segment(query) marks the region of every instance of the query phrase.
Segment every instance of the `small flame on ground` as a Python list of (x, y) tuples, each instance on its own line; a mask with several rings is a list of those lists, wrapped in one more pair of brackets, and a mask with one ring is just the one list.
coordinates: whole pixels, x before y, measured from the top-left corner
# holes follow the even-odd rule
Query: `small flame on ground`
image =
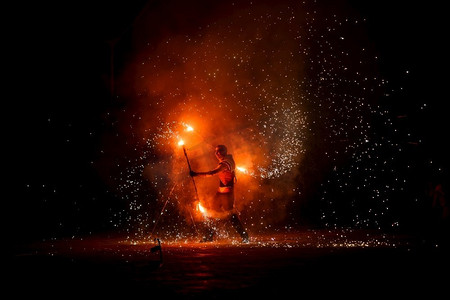
[(199, 203), (198, 204), (198, 210), (203, 214), (205, 214), (206, 213), (206, 209)]

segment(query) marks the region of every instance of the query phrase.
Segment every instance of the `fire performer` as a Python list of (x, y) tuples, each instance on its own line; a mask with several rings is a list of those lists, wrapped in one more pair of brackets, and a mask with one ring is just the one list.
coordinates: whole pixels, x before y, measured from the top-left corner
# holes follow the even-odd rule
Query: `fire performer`
[[(219, 178), (219, 187), (217, 192), (216, 192), (213, 205), (216, 211), (222, 212), (226, 215), (225, 219), (229, 220), (234, 228), (240, 235), (243, 243), (248, 243), (249, 237), (247, 232), (242, 223), (234, 206), (234, 184), (236, 180), (235, 171), (235, 163), (232, 155), (227, 153), (227, 147), (224, 145), (218, 145), (215, 149), (215, 155), (219, 162), (215, 169), (205, 172), (198, 172), (190, 171), (190, 176), (194, 177), (197, 176), (212, 176), (217, 174)], [(213, 241), (213, 239), (215, 232), (214, 228), (207, 222), (205, 222), (206, 230), (202, 239), (203, 242)]]

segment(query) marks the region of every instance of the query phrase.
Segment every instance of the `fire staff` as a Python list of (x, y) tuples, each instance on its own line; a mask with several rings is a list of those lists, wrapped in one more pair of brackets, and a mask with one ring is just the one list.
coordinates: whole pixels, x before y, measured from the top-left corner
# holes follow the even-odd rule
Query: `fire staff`
[[(243, 243), (248, 243), (249, 239), (248, 232), (244, 227), (234, 206), (234, 185), (236, 181), (235, 170), (235, 163), (232, 155), (227, 153), (227, 147), (224, 145), (218, 145), (215, 149), (215, 155), (219, 162), (215, 169), (205, 172), (198, 172), (190, 171), (190, 176), (194, 177), (197, 176), (212, 176), (217, 174), (219, 178), (219, 185), (218, 190), (215, 195), (213, 206), (216, 211), (222, 212), (226, 213), (227, 218), (231, 223), (234, 228), (240, 235)], [(215, 229), (208, 225), (205, 233), (204, 233), (202, 241), (212, 241), (215, 233)]]

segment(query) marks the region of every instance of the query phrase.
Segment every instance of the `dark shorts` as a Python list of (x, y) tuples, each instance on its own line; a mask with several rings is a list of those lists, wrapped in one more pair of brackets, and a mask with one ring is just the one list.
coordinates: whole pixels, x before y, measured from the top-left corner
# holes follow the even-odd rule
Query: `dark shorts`
[(214, 210), (219, 212), (230, 211), (233, 209), (234, 205), (234, 194), (233, 192), (227, 193), (221, 193), (217, 192), (214, 198), (214, 203), (211, 205)]

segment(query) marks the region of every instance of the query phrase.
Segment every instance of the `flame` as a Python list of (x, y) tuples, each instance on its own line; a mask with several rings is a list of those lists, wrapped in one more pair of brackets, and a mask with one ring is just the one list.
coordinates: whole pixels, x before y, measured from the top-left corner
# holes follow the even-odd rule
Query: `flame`
[[(187, 124), (183, 123), (182, 124), (184, 127), (186, 132), (193, 132), (194, 130), (195, 129), (191, 126)], [(179, 140), (178, 142), (178, 146), (183, 146), (185, 145), (185, 141), (183, 140), (181, 136), (178, 135)]]
[(198, 210), (203, 214), (205, 214), (206, 213), (206, 209), (199, 203), (198, 204)]
[(247, 174), (248, 173), (247, 169), (246, 169), (242, 167), (236, 166), (236, 169), (243, 173)]

